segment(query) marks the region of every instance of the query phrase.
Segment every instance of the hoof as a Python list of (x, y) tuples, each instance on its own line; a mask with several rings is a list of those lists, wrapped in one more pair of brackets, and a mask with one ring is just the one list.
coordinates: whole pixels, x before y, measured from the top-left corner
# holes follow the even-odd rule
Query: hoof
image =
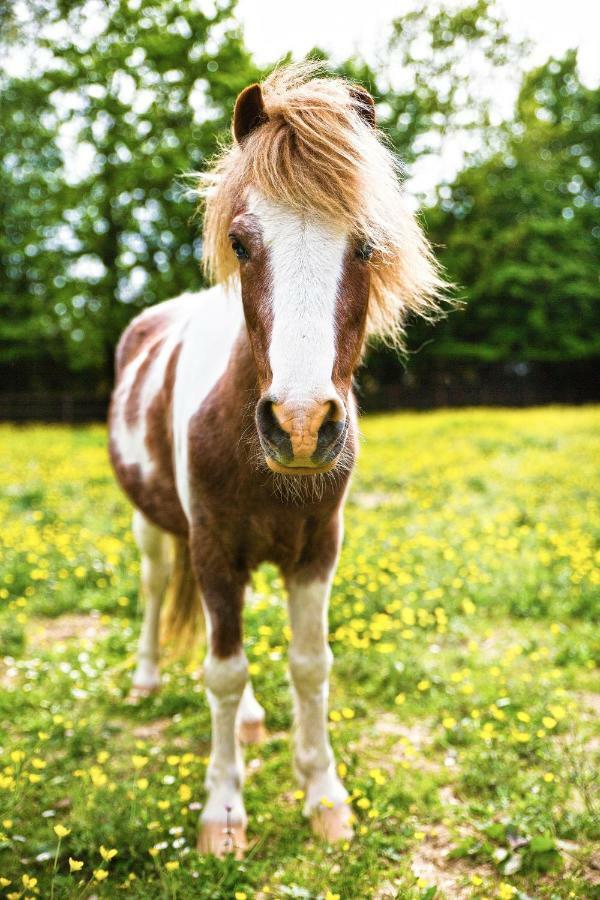
[(245, 828), (241, 825), (228, 825), (224, 823), (207, 822), (202, 825), (197, 844), (198, 851), (203, 854), (211, 854), (221, 859), (231, 854), (237, 860), (242, 859), (247, 846)]
[(129, 705), (134, 705), (153, 695), (158, 693), (160, 688), (158, 684), (146, 686), (133, 684), (131, 687), (125, 702)]
[(329, 843), (334, 843), (345, 840), (350, 840), (353, 836), (353, 830), (351, 825), (352, 809), (348, 804), (342, 803), (329, 808), (320, 805), (312, 814), (310, 821), (314, 834)]
[(258, 744), (264, 742), (266, 735), (266, 730), (263, 719), (259, 720), (239, 723), (238, 732), (239, 739), (242, 744)]

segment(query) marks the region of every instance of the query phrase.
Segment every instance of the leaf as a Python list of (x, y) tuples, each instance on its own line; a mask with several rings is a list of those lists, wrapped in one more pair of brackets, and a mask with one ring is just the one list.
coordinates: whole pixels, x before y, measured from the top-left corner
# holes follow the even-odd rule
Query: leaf
[(556, 850), (556, 845), (552, 836), (548, 834), (534, 836), (531, 840), (528, 848), (530, 853), (543, 853)]
[(500, 823), (492, 823), (484, 829), (484, 833), (493, 840), (500, 842), (504, 841), (506, 837), (506, 830), (505, 826)]
[(420, 896), (420, 900), (432, 900), (435, 896), (437, 892), (437, 888), (434, 884), (423, 891)]

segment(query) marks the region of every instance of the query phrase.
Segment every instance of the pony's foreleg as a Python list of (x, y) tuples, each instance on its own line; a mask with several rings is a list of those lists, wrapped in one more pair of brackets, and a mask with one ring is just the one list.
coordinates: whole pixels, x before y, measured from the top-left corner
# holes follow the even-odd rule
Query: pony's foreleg
[(242, 648), (241, 623), (244, 584), (221, 575), (227, 563), (223, 561), (218, 565), (211, 561), (218, 574), (207, 573), (198, 554), (193, 552), (194, 568), (202, 593), (207, 631), (207, 653), (204, 664), (204, 675), (211, 715), (212, 735), (211, 752), (206, 777), (207, 799), (202, 813), (198, 849), (202, 852), (223, 856), (232, 852), (238, 859), (246, 847), (246, 827), (247, 819), (242, 796), (244, 770), (237, 730), (238, 710), (247, 684), (248, 664)]
[(133, 517), (132, 530), (141, 555), (141, 586), (145, 602), (143, 621), (138, 646), (137, 663), (132, 683), (130, 697), (134, 699), (145, 696), (157, 690), (160, 686), (159, 661), (159, 627), (161, 606), (170, 574), (170, 562), (168, 540), (167, 534), (147, 520), (142, 513), (136, 510)]
[(289, 605), (292, 636), (289, 654), (289, 661), (295, 704), (295, 770), (305, 793), (305, 813), (310, 817), (313, 830), (327, 840), (334, 841), (351, 837), (351, 809), (347, 801), (348, 795), (337, 774), (327, 727), (328, 681), (332, 658), (328, 643), (327, 613), (331, 579), (306, 581), (297, 576), (288, 579)]

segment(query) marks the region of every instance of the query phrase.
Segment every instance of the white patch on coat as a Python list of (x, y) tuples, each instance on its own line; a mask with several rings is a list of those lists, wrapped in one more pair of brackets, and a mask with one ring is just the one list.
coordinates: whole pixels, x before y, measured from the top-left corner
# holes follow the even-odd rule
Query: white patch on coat
[(333, 569), (330, 578), (325, 581), (302, 582), (288, 581), (290, 623), (292, 632), (289, 654), (289, 662), (294, 692), (296, 727), (294, 760), (296, 772), (305, 793), (305, 814), (309, 815), (318, 808), (323, 798), (336, 805), (344, 803), (348, 795), (336, 772), (333, 753), (328, 736), (328, 708), (329, 674), (332, 656), (328, 643), (328, 603)]
[(173, 394), (174, 467), (177, 490), (182, 507), (189, 521), (191, 514), (189, 476), (189, 433), (190, 421), (226, 369), (234, 345), (244, 321), (240, 290), (226, 290), (221, 284), (196, 294), (192, 314), (186, 324), (177, 369)]
[(244, 766), (237, 734), (236, 723), (240, 702), (246, 686), (248, 666), (246, 658), (242, 651), (225, 659), (216, 658), (209, 650), (204, 665), (204, 674), (211, 714), (211, 753), (206, 775), (207, 798), (202, 814), (202, 822), (218, 822), (246, 825), (247, 818), (243, 802), (242, 791), (244, 776)]
[(273, 320), (269, 359), (273, 375), (271, 393), (277, 402), (314, 400), (322, 402), (337, 396), (331, 379), (335, 360), (335, 324), (337, 295), (348, 239), (348, 234), (323, 222), (305, 218), (288, 207), (269, 201), (253, 190), (249, 196), (249, 211), (256, 216), (261, 226), (263, 241), (268, 250), (271, 275)]
[(123, 465), (139, 465), (142, 478), (151, 475), (154, 467), (154, 461), (149, 452), (146, 441), (147, 411), (153, 400), (164, 384), (166, 368), (172, 353), (179, 341), (194, 307), (195, 294), (184, 294), (183, 295), (150, 308), (137, 317), (136, 322), (148, 318), (167, 316), (170, 321), (162, 327), (157, 336), (157, 340), (164, 336), (162, 346), (145, 375), (138, 397), (138, 412), (135, 422), (131, 425), (127, 424), (126, 415), (127, 402), (133, 388), (139, 370), (155, 345), (154, 341), (149, 341), (148, 346), (137, 354), (126, 366), (115, 389), (114, 402), (115, 413), (112, 438)]

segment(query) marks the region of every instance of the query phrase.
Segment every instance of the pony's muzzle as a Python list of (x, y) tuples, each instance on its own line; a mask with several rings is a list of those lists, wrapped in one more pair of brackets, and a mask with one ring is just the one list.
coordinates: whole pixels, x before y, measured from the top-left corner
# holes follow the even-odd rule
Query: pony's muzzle
[(289, 401), (279, 402), (269, 397), (263, 397), (259, 402), (256, 412), (256, 423), (261, 444), (269, 467), (275, 471), (291, 474), (313, 474), (327, 470), (333, 467), (344, 445), (347, 431), (347, 413), (339, 397), (331, 397), (324, 401)]

